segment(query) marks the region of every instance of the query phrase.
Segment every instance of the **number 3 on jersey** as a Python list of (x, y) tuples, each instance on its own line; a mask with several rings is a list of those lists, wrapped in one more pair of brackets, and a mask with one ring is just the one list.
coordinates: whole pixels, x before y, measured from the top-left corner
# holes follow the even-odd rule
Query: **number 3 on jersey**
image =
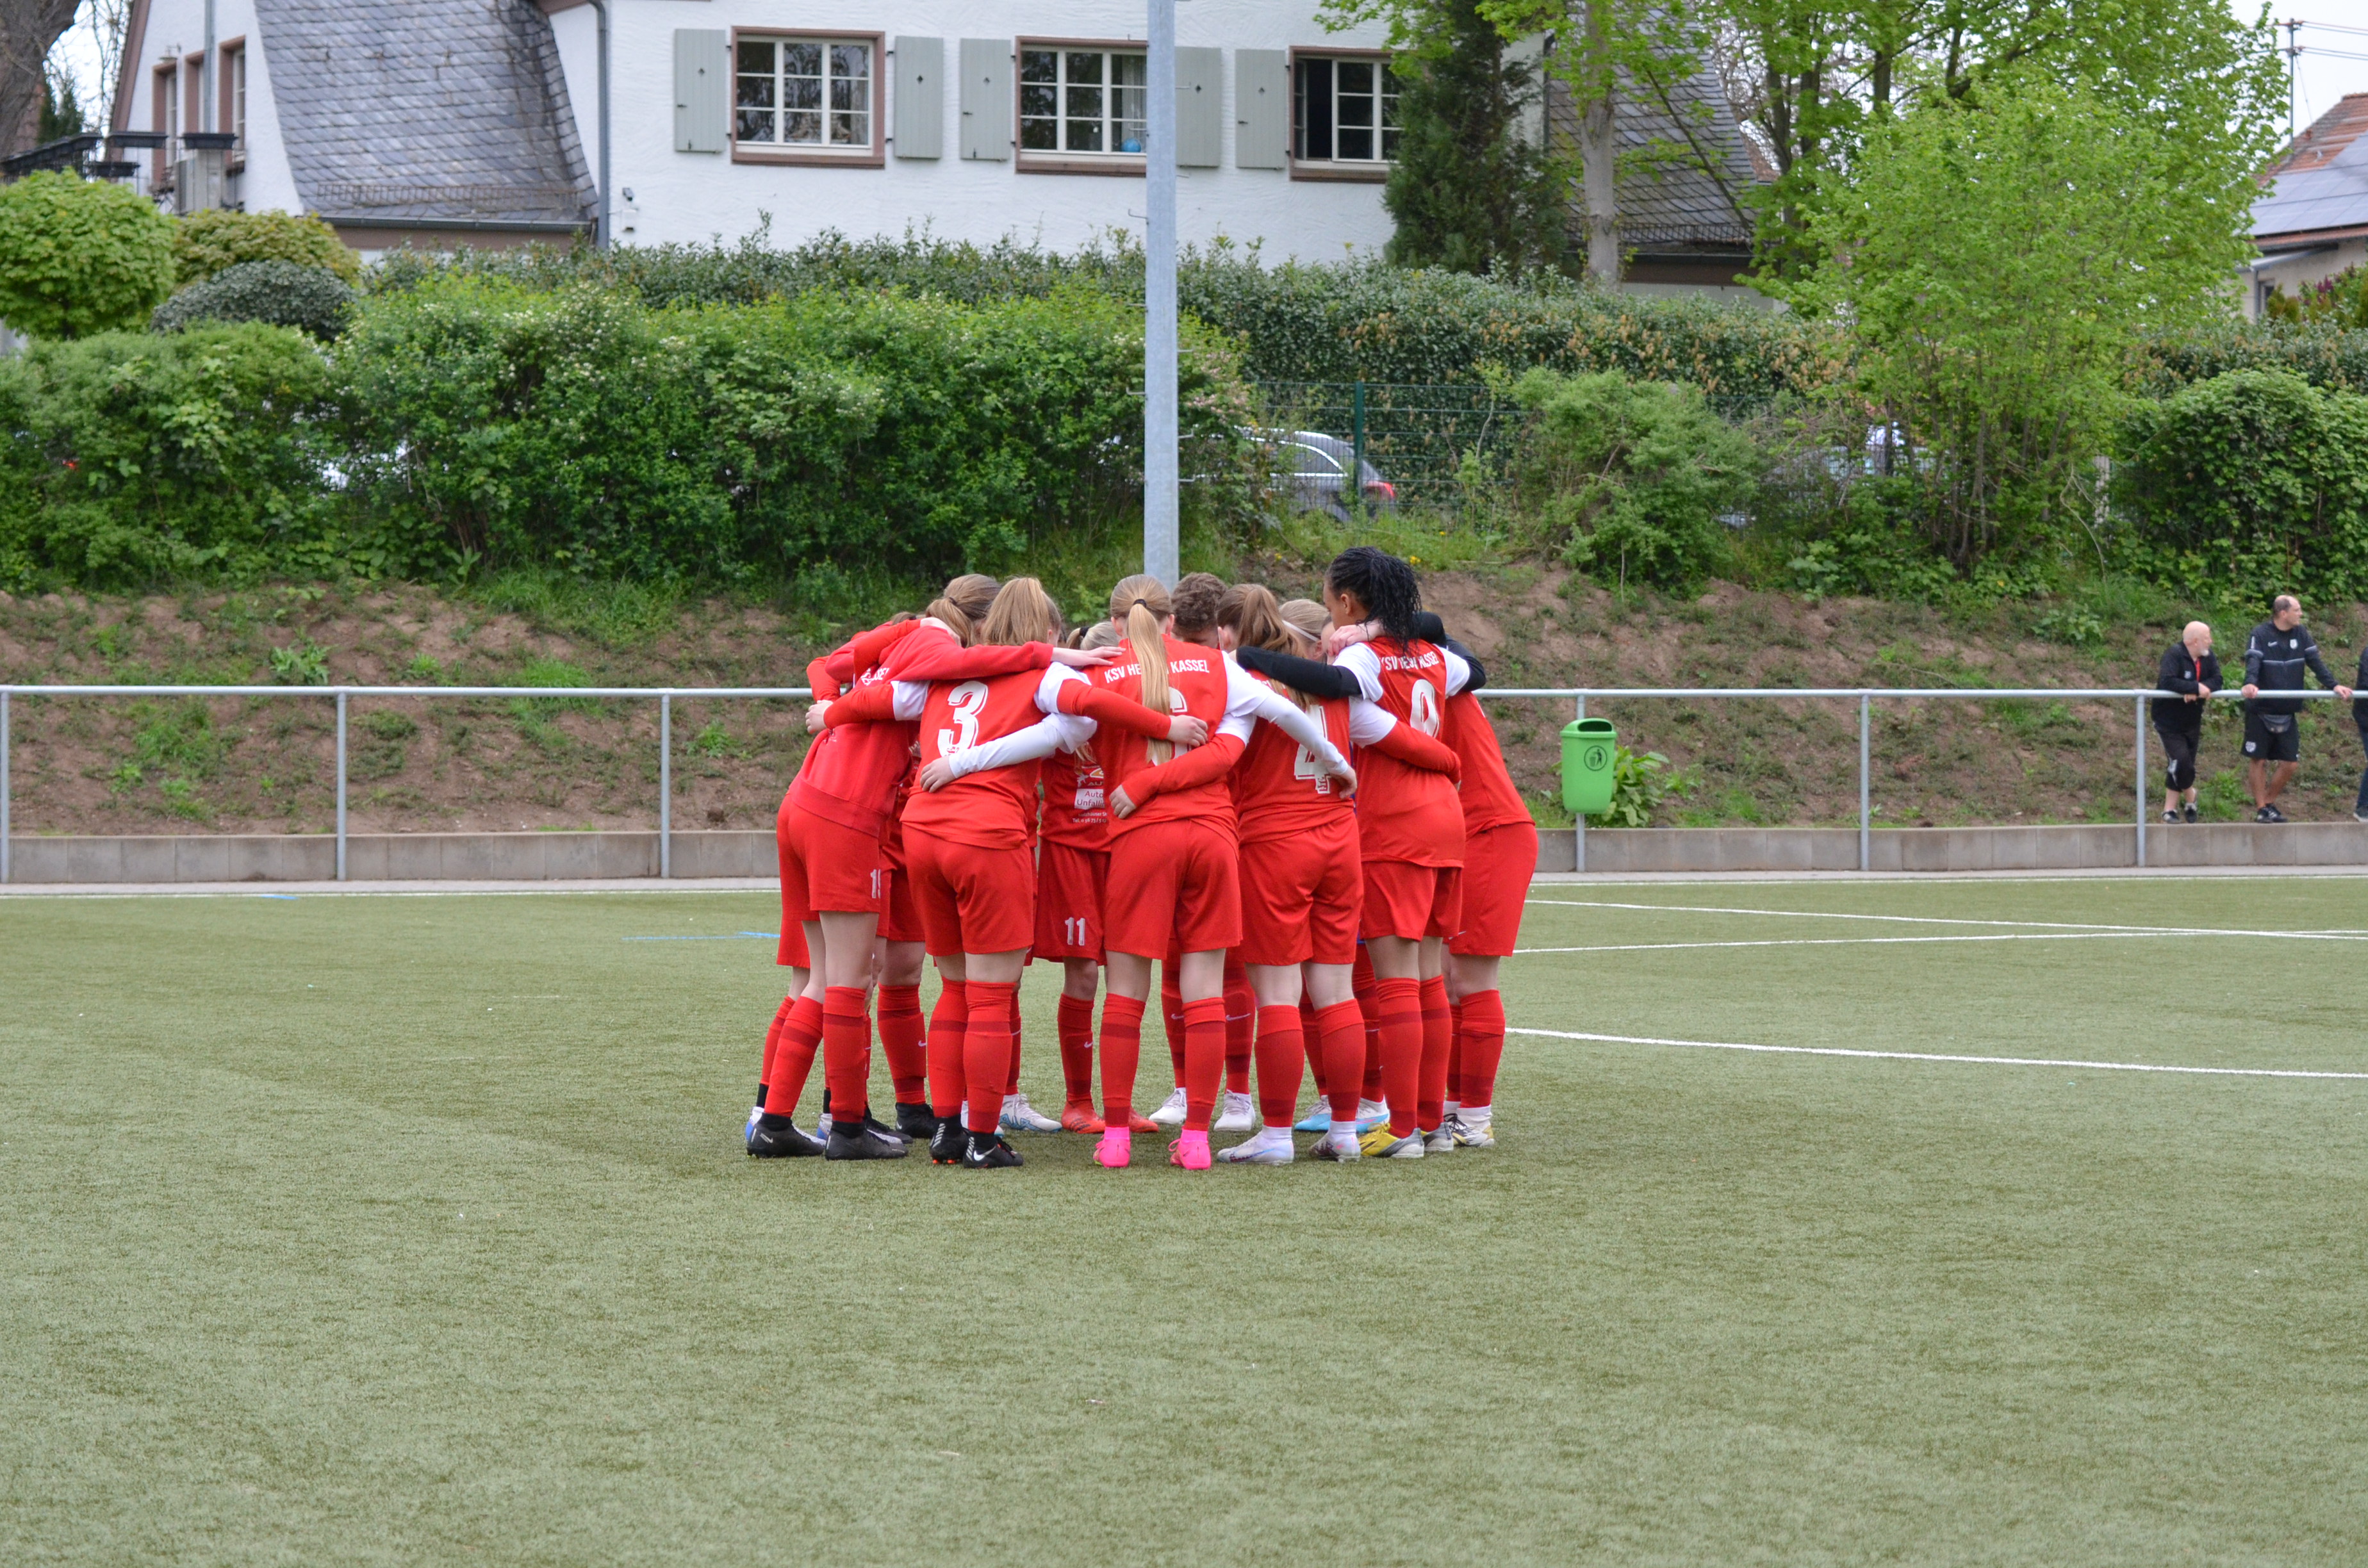
[(1441, 704), (1439, 689), (1427, 679), (1417, 678), (1412, 682), (1409, 693), (1409, 722), (1417, 732), (1428, 737), (1437, 738), (1441, 728)]
[(950, 711), (958, 727), (958, 732), (941, 729), (937, 732), (937, 745), (940, 756), (951, 756), (971, 749), (977, 742), (981, 710), (988, 696), (987, 685), (979, 681), (965, 681), (952, 689), (948, 698)]

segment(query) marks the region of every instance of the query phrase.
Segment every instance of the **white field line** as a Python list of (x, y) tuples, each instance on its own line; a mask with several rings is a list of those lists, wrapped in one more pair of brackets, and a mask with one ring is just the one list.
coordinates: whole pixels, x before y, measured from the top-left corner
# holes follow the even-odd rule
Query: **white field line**
[(1897, 945), (2095, 939), (2144, 939), (2226, 934), (2218, 931), (2165, 929), (2139, 931), (2043, 932), (1839, 938), (1805, 938), (1622, 944), (1518, 949), (1509, 956), (1713, 949), (1749, 949), (1801, 946)]
[(1609, 901), (1531, 898), (1525, 903), (1577, 908), (1595, 908), (1659, 913), (1712, 914), (1782, 918), (1827, 919), (1873, 922), (2141, 935), (2215, 935), (2239, 937), (2299, 937), (2312, 939), (2358, 939), (2368, 932), (2340, 928), (2322, 930), (2293, 930), (2115, 925), (2112, 924), (1878, 915), (1854, 913), (1617, 903)]
[(2088, 1061), (1909, 1052), (1710, 1041), (1518, 1028), (1508, 1028), (1507, 1034), (1593, 1042), (1634, 1044), (1763, 1053), (1797, 1054), (1864, 1059), (2201, 1075), (2220, 1075), (2315, 1079), (2368, 1080), (2368, 1073), (2275, 1069), (2225, 1068)]

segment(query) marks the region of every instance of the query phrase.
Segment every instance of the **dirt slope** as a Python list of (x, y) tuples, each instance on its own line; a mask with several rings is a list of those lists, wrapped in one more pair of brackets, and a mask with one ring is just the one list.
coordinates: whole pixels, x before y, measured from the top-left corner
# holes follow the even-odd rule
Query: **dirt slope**
[[(795, 685), (829, 629), (770, 608), (708, 601), (623, 638), (573, 631), (410, 585), (352, 591), (306, 586), (185, 597), (0, 598), (0, 676), (26, 683), (267, 683), (304, 678), (308, 661), (341, 683)], [(1494, 686), (2125, 686), (2147, 680), (2169, 628), (2120, 628), (2091, 648), (2065, 647), (2016, 631), (2009, 610), (1973, 626), (1922, 607), (1844, 599), (1817, 604), (1722, 585), (1691, 602), (1627, 603), (1549, 570), (1513, 568), (1429, 577), (1429, 600), (1486, 662)], [(333, 727), (324, 698), (19, 700), (15, 704), (14, 830), (35, 833), (324, 831), (332, 820)], [(350, 730), (351, 824), (356, 830), (640, 827), (655, 821), (657, 762), (655, 703), (370, 699), (355, 703)], [(1945, 702), (1879, 706), (1873, 739), (1877, 821), (1891, 824), (2128, 820), (2132, 808), (2131, 714), (2126, 704)], [(1854, 704), (1793, 699), (1747, 703), (1596, 702), (1634, 749), (1668, 755), (1680, 787), (1655, 815), (1656, 824), (1817, 824), (1856, 820)], [(806, 744), (795, 703), (717, 699), (676, 705), (676, 823), (682, 827), (765, 827)], [(2319, 706), (2305, 717), (2304, 775), (2287, 802), (2296, 819), (2348, 817), (2362, 759), (2351, 718)], [(1550, 797), (1565, 701), (1491, 705), (1523, 788)], [(2212, 814), (2231, 819), (2241, 810), (2236, 714), (2223, 710), (2207, 728), (2203, 770)], [(2331, 662), (2348, 672), (2368, 627), (2368, 606), (2316, 618)], [(1283, 591), (1305, 591), (1304, 574), (1269, 563), (1265, 574)], [(2241, 646), (2245, 627), (2224, 626), (2221, 647)]]

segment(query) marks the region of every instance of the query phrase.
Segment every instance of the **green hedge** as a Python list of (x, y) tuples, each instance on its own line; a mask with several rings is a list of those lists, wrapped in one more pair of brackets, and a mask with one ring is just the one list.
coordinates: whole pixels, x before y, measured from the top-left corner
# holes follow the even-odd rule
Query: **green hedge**
[(2169, 397), (2183, 387), (2239, 370), (2287, 371), (2320, 387), (2368, 393), (2368, 331), (2326, 324), (2298, 325), (2272, 322), (2232, 323), (2155, 336), (2142, 345), (2135, 369), (2138, 384), (2152, 396)]
[[(467, 564), (536, 564), (607, 576), (723, 580), (791, 575), (819, 564), (924, 574), (1009, 564), (1037, 538), (1094, 527), (1133, 507), (1141, 483), (1141, 319), (1106, 293), (1074, 289), (975, 308), (945, 300), (818, 292), (757, 305), (652, 309), (620, 292), (579, 286), (541, 292), (494, 278), (457, 277), (363, 301), (345, 335), (324, 353), (284, 327), (202, 325), (167, 336), (121, 335), (40, 347), (0, 371), (0, 424), (13, 501), (0, 500), (0, 572), (15, 585), (44, 576), (116, 585), (199, 574), (312, 573), (344, 566), (371, 574), (439, 574)], [(1194, 487), (1194, 505), (1254, 480), (1241, 429), (1249, 407), (1232, 355), (1202, 335), (1190, 341), (1184, 405), (1188, 471), (1222, 483)]]

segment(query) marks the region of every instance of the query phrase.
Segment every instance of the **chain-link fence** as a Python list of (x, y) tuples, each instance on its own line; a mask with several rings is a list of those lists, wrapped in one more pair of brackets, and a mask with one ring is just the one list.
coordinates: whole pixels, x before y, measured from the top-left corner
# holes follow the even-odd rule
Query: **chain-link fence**
[(1473, 483), (1489, 483), (1500, 477), (1521, 418), (1518, 408), (1488, 385), (1278, 381), (1259, 383), (1261, 429), (1276, 454), (1278, 472), (1302, 506), (1343, 517), (1360, 501), (1368, 509), (1406, 505), (1447, 511), (1461, 506)]

